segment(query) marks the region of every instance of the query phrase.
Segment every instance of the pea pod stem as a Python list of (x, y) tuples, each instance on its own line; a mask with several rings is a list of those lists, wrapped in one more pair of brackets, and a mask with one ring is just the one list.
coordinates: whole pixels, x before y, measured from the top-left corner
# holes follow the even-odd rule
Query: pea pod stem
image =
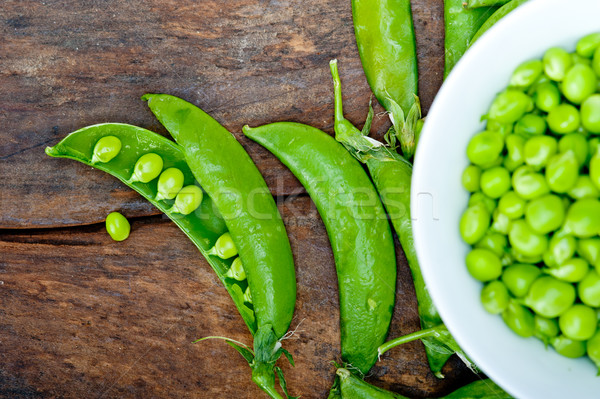
[(431, 328), (425, 329), (420, 330), (413, 333), (402, 336), (386, 342), (378, 348), (378, 352), (379, 356), (380, 356), (391, 349), (399, 345), (414, 341), (414, 340), (426, 338), (431, 337), (438, 338), (442, 337), (442, 332), (447, 332), (447, 328), (442, 324)]

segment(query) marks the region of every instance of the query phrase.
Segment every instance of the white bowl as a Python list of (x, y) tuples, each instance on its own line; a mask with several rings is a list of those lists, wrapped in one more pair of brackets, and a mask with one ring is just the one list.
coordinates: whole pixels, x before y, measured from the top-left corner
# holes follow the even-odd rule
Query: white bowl
[(561, 46), (573, 52), (577, 40), (586, 34), (600, 30), (600, 0), (530, 0), (503, 19), (491, 29), (466, 53), (445, 82), (431, 107), (418, 147), (412, 181), (412, 215), (416, 249), (428, 288), (442, 318), (455, 339), (468, 355), (485, 373), (510, 394), (519, 398), (600, 398), (600, 377), (596, 377), (596, 368), (587, 358), (575, 359), (564, 358), (551, 349), (546, 350), (541, 342), (534, 338), (524, 339), (513, 333), (503, 322), (500, 316), (490, 315), (484, 311), (479, 298), (482, 285), (468, 274), (464, 261), (469, 248), (461, 239), (458, 231), (459, 219), (466, 206), (468, 195), (461, 185), (461, 175), (468, 162), (465, 153), (469, 138), (484, 128), (479, 116), (485, 114), (496, 94), (506, 87), (512, 72), (521, 62), (542, 56), (545, 50), (553, 46)]

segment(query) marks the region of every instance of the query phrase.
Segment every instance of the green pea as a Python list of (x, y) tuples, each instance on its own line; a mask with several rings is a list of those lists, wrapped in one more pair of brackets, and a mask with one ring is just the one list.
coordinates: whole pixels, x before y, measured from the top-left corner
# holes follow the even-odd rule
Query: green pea
[(509, 218), (514, 220), (522, 217), (525, 213), (526, 201), (518, 195), (513, 191), (508, 191), (501, 197), (498, 203), (498, 208), (501, 213), (505, 215)]
[(565, 134), (574, 132), (580, 127), (580, 117), (578, 109), (572, 105), (564, 103), (551, 109), (548, 114), (547, 119), (548, 126), (552, 132), (559, 134)]
[(246, 279), (246, 274), (240, 257), (236, 257), (238, 258), (235, 258), (230, 267), (226, 273), (225, 276), (239, 281), (242, 281)]
[(592, 58), (595, 51), (600, 45), (600, 33), (592, 33), (585, 36), (579, 40), (576, 46), (576, 53), (582, 57), (588, 58)]
[(490, 226), (491, 216), (484, 204), (479, 203), (467, 208), (460, 220), (460, 232), (464, 241), (469, 244), (474, 244), (484, 236)]
[(561, 226), (565, 216), (564, 208), (560, 197), (552, 194), (537, 198), (528, 203), (525, 212), (525, 219), (533, 231), (539, 234), (547, 234), (557, 229)]
[(122, 241), (128, 238), (130, 231), (130, 225), (127, 219), (121, 214), (117, 212), (111, 212), (106, 218), (105, 225), (107, 231), (111, 237), (115, 241)]
[(552, 319), (546, 318), (535, 314), (534, 318), (535, 330), (534, 335), (541, 340), (547, 345), (551, 339), (557, 336), (560, 332), (557, 319)]
[(588, 262), (581, 258), (573, 258), (563, 262), (559, 266), (551, 268), (544, 269), (545, 272), (560, 280), (572, 283), (575, 283), (580, 281), (586, 276), (589, 271), (589, 266)]
[(518, 298), (522, 298), (526, 295), (534, 281), (541, 275), (541, 269), (531, 264), (524, 264), (518, 263), (509, 266), (504, 269), (501, 279), (504, 283), (512, 295)]
[(576, 53), (572, 53), (571, 56), (573, 65), (577, 65), (582, 64), (591, 67), (592, 63), (591, 59), (583, 57)]
[(600, 151), (598, 150), (600, 147), (597, 147), (590, 160), (589, 169), (589, 175), (591, 180), (598, 189), (600, 189)]
[(593, 56), (592, 67), (597, 76), (600, 77), (600, 47), (596, 49)]
[(589, 154), (589, 159), (591, 159), (593, 155), (597, 154), (599, 149), (600, 149), (600, 138), (596, 137), (593, 137), (588, 140)]
[(518, 120), (515, 126), (515, 134), (521, 135), (524, 137), (528, 137), (536, 135), (541, 135), (545, 133), (547, 128), (547, 125), (545, 120), (542, 116), (531, 113), (528, 113)]
[(579, 166), (581, 166), (585, 164), (589, 154), (589, 149), (586, 137), (580, 133), (571, 133), (564, 136), (559, 140), (558, 145), (559, 152), (566, 152), (571, 149), (574, 152), (578, 162)]
[(245, 291), (243, 296), (244, 300), (244, 302), (252, 304), (253, 303), (251, 294), (250, 289), (250, 287), (248, 286)]
[(157, 201), (165, 199), (172, 199), (176, 197), (179, 192), (182, 188), (184, 183), (184, 175), (179, 169), (171, 167), (163, 171), (159, 177), (157, 188), (157, 194), (155, 200)]
[(489, 197), (495, 199), (500, 197), (510, 189), (511, 185), (511, 178), (508, 170), (500, 166), (483, 171), (480, 181), (481, 190)]
[(559, 335), (561, 336), (556, 337), (551, 340), (551, 343), (554, 348), (559, 354), (568, 358), (577, 358), (586, 355), (586, 343), (582, 341), (574, 340), (570, 339), (563, 335)]
[(572, 64), (572, 59), (569, 53), (562, 48), (554, 47), (547, 50), (543, 57), (543, 62), (544, 70), (547, 76), (554, 81), (562, 81)]
[(485, 165), (499, 157), (503, 149), (504, 145), (503, 137), (499, 132), (489, 131), (484, 131), (477, 134), (471, 138), (467, 148), (467, 156), (471, 162), (476, 165)]
[(600, 134), (600, 94), (593, 94), (588, 97), (581, 105), (580, 111), (581, 123), (584, 128), (590, 132), (596, 134)]
[(485, 282), (497, 279), (502, 274), (502, 266), (499, 257), (489, 250), (485, 249), (472, 249), (466, 257), (466, 265), (471, 276), (480, 281)]
[(534, 94), (534, 98), (536, 107), (545, 112), (548, 112), (560, 104), (561, 100), (561, 96), (560, 91), (558, 87), (555, 83), (551, 82), (547, 82), (539, 85), (536, 90)]
[(520, 91), (509, 89), (497, 95), (490, 108), (488, 115), (489, 119), (496, 121), (503, 124), (512, 124), (521, 118), (524, 114), (532, 109), (533, 105), (532, 98)]
[(99, 163), (97, 162), (105, 163), (109, 162), (116, 157), (119, 153), (121, 149), (122, 145), (120, 139), (114, 136), (105, 136), (98, 140), (98, 141), (94, 147), (92, 157), (92, 164)]
[(537, 170), (541, 170), (552, 156), (557, 152), (558, 143), (556, 139), (550, 136), (543, 135), (541, 136), (535, 136), (530, 138), (525, 142), (523, 151), (525, 163)]
[(500, 314), (507, 308), (510, 297), (507, 288), (501, 281), (495, 280), (484, 286), (481, 292), (481, 301), (486, 311), (492, 314)]
[(517, 334), (522, 337), (529, 337), (534, 335), (535, 327), (534, 315), (526, 308), (514, 300), (510, 299), (507, 307), (503, 313), (502, 311), (502, 317), (506, 325)]
[(597, 329), (598, 319), (595, 310), (585, 305), (580, 304), (576, 304), (560, 315), (559, 320), (560, 329), (566, 337), (575, 340), (584, 341), (590, 339), (595, 333)]
[(577, 242), (573, 236), (556, 233), (550, 239), (548, 250), (544, 254), (544, 262), (549, 267), (554, 268), (573, 257), (576, 251)]
[(512, 74), (510, 82), (510, 86), (521, 88), (526, 88), (532, 85), (541, 75), (543, 71), (543, 66), (541, 60), (531, 60), (523, 63), (518, 66)]
[(544, 175), (535, 172), (535, 170), (529, 166), (525, 165), (516, 169), (512, 177), (512, 185), (515, 192), (521, 197), (527, 200), (530, 200), (547, 194), (551, 191)]
[(528, 223), (521, 219), (513, 221), (509, 233), (509, 241), (512, 247), (513, 247), (519, 252), (527, 256), (541, 256), (548, 247), (548, 238), (544, 235), (535, 233)]
[(568, 209), (564, 224), (564, 230), (571, 233), (578, 238), (590, 238), (597, 235), (600, 230), (600, 201), (593, 199), (583, 199), (574, 202)]
[(565, 193), (575, 185), (579, 176), (579, 163), (574, 151), (568, 149), (566, 152), (555, 155), (547, 163), (545, 175), (549, 186), (551, 190), (557, 193)]
[(478, 203), (483, 203), (490, 214), (496, 209), (497, 204), (495, 200), (488, 197), (484, 194), (481, 192), (476, 192), (471, 195), (469, 199), (468, 206), (470, 207)]
[(491, 251), (499, 257), (503, 257), (505, 254), (505, 250), (508, 244), (507, 238), (504, 234), (490, 232), (488, 231), (484, 237), (475, 244), (475, 248), (487, 249)]
[(589, 175), (579, 175), (573, 187), (567, 192), (570, 197), (576, 200), (590, 198), (596, 198), (600, 197), (600, 191), (592, 181)]
[(524, 163), (524, 147), (525, 139), (517, 134), (510, 134), (506, 136), (505, 143), (507, 151), (507, 155), (504, 159), (503, 164), (506, 169), (512, 172), (513, 171)]
[(465, 189), (470, 192), (474, 192), (479, 191), (480, 187), (480, 183), (481, 173), (482, 173), (481, 168), (475, 165), (470, 165), (463, 171), (462, 180), (462, 184)]
[(203, 193), (201, 188), (195, 185), (189, 185), (182, 188), (179, 192), (175, 198), (175, 202), (172, 208), (171, 207), (171, 212), (175, 213), (179, 213), (184, 215), (188, 215), (195, 211), (200, 205), (202, 201), (203, 197)]
[(586, 276), (578, 283), (577, 287), (577, 291), (580, 301), (586, 305), (593, 307), (600, 307), (600, 276), (596, 270), (590, 270)]
[(537, 255), (526, 255), (520, 252), (515, 248), (514, 247), (510, 247), (510, 252), (509, 252), (512, 257), (513, 261), (513, 263), (515, 262), (529, 264), (536, 264), (542, 262), (543, 258), (543, 254)]
[(587, 341), (587, 354), (588, 356), (600, 370), (600, 331), (598, 331), (594, 336)]
[(592, 68), (584, 64), (576, 64), (567, 73), (562, 83), (562, 92), (568, 100), (575, 104), (580, 104), (587, 98), (595, 92), (598, 81)]
[(139, 158), (134, 166), (134, 170), (129, 182), (138, 182), (147, 183), (159, 176), (162, 170), (163, 166), (163, 161), (159, 154), (152, 153), (147, 153)]
[(581, 239), (577, 241), (577, 246), (576, 253), (580, 256), (593, 266), (599, 264), (600, 258), (600, 238), (589, 238), (587, 239)]
[(551, 318), (557, 317), (564, 312), (574, 304), (576, 297), (575, 289), (572, 284), (562, 281), (550, 276), (541, 276), (533, 282), (523, 302), (538, 314), (544, 317)]
[(499, 209), (495, 209), (492, 215), (492, 223), (490, 227), (490, 231), (506, 235), (509, 233), (512, 223), (511, 219), (507, 216), (502, 213)]
[(217, 256), (222, 259), (228, 259), (234, 256), (239, 255), (237, 249), (229, 232), (226, 232), (218, 238), (214, 246), (208, 252), (209, 255)]

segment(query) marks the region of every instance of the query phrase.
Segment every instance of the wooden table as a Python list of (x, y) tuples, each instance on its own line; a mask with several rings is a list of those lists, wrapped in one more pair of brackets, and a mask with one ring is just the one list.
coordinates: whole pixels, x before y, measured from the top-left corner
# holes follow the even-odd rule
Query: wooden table
[[(139, 97), (148, 91), (179, 95), (203, 108), (233, 132), (254, 159), (278, 201), (290, 238), (297, 267), (298, 299), (293, 327), (297, 331), (285, 344), (297, 361), (294, 370), (282, 362), (292, 393), (307, 398), (325, 398), (335, 373), (331, 361), (339, 361), (338, 303), (334, 263), (326, 232), (311, 200), (297, 180), (270, 153), (241, 136), (241, 126), (286, 120), (305, 122), (333, 134), (333, 99), (328, 60), (339, 58), (347, 117), (360, 126), (366, 114), (370, 91), (363, 74), (354, 39), (349, 0), (69, 0), (4, 0), (0, 6), (0, 292), (0, 396), (15, 398), (189, 398), (264, 398), (250, 380), (250, 370), (238, 353), (219, 340), (193, 344), (192, 340), (209, 335), (227, 336), (251, 344), (251, 337), (224, 288), (190, 241), (166, 217), (114, 178), (73, 161), (50, 159), (43, 150), (72, 131), (89, 124), (112, 121), (134, 124), (166, 134)], [(422, 344), (416, 341), (387, 353), (366, 380), (411, 397), (438, 396), (476, 378), (454, 357), (445, 368), (446, 378), (438, 381), (429, 371)], [(425, 113), (441, 83), (443, 66), (443, 5), (441, 0), (413, 0), (420, 60), (420, 93)], [(399, 244), (397, 305), (390, 333), (391, 338), (418, 330), (419, 324), (411, 276)], [(132, 221), (132, 236), (122, 243), (112, 242), (102, 226), (106, 214), (119, 209)], [(378, 105), (373, 130), (380, 137), (390, 124)]]

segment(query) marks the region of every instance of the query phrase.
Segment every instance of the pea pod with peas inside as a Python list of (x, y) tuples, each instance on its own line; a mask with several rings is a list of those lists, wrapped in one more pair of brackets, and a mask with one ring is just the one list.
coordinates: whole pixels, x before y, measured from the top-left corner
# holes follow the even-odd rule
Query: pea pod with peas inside
[[(252, 380), (272, 398), (281, 398), (275, 387), (275, 374), (279, 375), (280, 381), (285, 388), (281, 371), (274, 363), (283, 354), (288, 355), (279, 342), (287, 330), (293, 315), (296, 289), (293, 259), (285, 229), (272, 197), (264, 194), (266, 186), (255, 166), (236, 140), (213, 119), (191, 104), (170, 96), (150, 96), (162, 100), (169, 108), (153, 108), (164, 119), (173, 118), (167, 127), (189, 147), (202, 140), (202, 147), (207, 151), (219, 149), (203, 159), (203, 164), (190, 162), (185, 146), (176, 144), (160, 135), (138, 127), (122, 124), (106, 124), (87, 127), (71, 134), (55, 146), (46, 150), (48, 155), (74, 159), (111, 174), (136, 191), (172, 219), (199, 249), (226, 288), (255, 339), (254, 351), (233, 341), (226, 341), (242, 354), (252, 368)], [(245, 213), (246, 209), (233, 209), (236, 205), (227, 202), (218, 190), (235, 191), (241, 199), (237, 205), (242, 208), (247, 205), (247, 195), (255, 195), (256, 206), (265, 218), (253, 222), (246, 216), (238, 220), (231, 217), (237, 212)], [(108, 136), (116, 137), (122, 145), (119, 150), (110, 151), (96, 146), (114, 145), (114, 141), (101, 140)], [(255, 234), (239, 235), (240, 224), (244, 222)], [(183, 117), (192, 118), (194, 129), (185, 124), (175, 125)], [(91, 161), (96, 153), (110, 156)], [(203, 188), (207, 195), (197, 185), (198, 177), (203, 179)], [(236, 156), (236, 163), (232, 164), (227, 156)], [(203, 129), (205, 134), (202, 138), (197, 131)], [(238, 250), (241, 256), (233, 258)], [(159, 100), (153, 105), (161, 105)]]

